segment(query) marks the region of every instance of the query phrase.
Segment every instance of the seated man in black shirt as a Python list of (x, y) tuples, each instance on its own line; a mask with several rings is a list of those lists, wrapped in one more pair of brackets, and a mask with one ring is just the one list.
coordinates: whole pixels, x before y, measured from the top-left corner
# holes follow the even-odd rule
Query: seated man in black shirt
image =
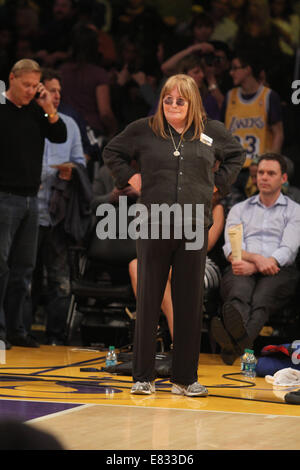
[(6, 350), (10, 348), (11, 344), (26, 347), (39, 347), (38, 343), (25, 332), (22, 318), (24, 301), (30, 287), (32, 273), (35, 263), (38, 223), (37, 193), (39, 189), (45, 137), (53, 142), (60, 143), (64, 142), (67, 137), (66, 125), (59, 117), (54, 107), (49, 93), (40, 82), (41, 72), (38, 64), (25, 58), (14, 65), (9, 76), (9, 87), (5, 95), (5, 104), (0, 105), (0, 118), (1, 138), (0, 149), (1, 153), (0, 168), (0, 341), (5, 343)]

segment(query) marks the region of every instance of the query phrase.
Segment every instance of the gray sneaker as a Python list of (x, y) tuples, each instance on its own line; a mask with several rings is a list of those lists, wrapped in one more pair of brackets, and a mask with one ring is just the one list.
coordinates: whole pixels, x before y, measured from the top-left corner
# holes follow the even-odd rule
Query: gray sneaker
[(140, 382), (138, 381), (134, 383), (131, 389), (131, 394), (149, 395), (153, 393), (155, 393), (155, 383), (153, 382)]
[(171, 391), (173, 393), (178, 395), (193, 396), (207, 396), (208, 394), (208, 390), (202, 385), (198, 382), (194, 382), (193, 384), (187, 385), (173, 384)]

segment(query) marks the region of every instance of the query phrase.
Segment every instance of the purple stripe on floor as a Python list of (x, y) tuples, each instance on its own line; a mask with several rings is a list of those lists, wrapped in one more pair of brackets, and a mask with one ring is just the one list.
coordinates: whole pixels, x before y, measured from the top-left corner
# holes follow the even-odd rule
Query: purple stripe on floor
[(60, 403), (44, 402), (27, 401), (17, 400), (0, 400), (0, 420), (17, 420), (23, 422), (33, 419), (49, 415), (55, 413), (71, 409), (83, 405), (81, 404)]

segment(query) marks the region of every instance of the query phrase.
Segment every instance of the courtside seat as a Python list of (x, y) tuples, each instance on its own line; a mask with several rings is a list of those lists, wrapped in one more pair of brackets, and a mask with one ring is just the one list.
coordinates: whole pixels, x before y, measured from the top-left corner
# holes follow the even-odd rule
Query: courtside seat
[(124, 310), (124, 315), (128, 317), (125, 310), (135, 311), (135, 299), (130, 280), (128, 270), (128, 266), (131, 260), (136, 257), (136, 241), (129, 238), (127, 239), (109, 239), (101, 240), (97, 237), (95, 229), (93, 230), (91, 236), (89, 245), (85, 248), (81, 247), (71, 247), (69, 251), (71, 299), (67, 321), (67, 341), (70, 342), (76, 322), (76, 314), (87, 315), (92, 311), (94, 320), (96, 314), (99, 318), (100, 323), (104, 310), (106, 313), (111, 310), (113, 316), (117, 305), (119, 311)]

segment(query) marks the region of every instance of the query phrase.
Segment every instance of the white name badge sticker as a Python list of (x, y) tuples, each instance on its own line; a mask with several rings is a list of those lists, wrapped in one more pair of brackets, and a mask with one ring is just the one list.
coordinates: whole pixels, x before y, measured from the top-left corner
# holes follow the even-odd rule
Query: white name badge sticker
[(203, 133), (201, 133), (200, 137), (200, 141), (205, 144), (209, 146), (211, 146), (213, 142), (213, 139), (212, 138), (208, 136)]

